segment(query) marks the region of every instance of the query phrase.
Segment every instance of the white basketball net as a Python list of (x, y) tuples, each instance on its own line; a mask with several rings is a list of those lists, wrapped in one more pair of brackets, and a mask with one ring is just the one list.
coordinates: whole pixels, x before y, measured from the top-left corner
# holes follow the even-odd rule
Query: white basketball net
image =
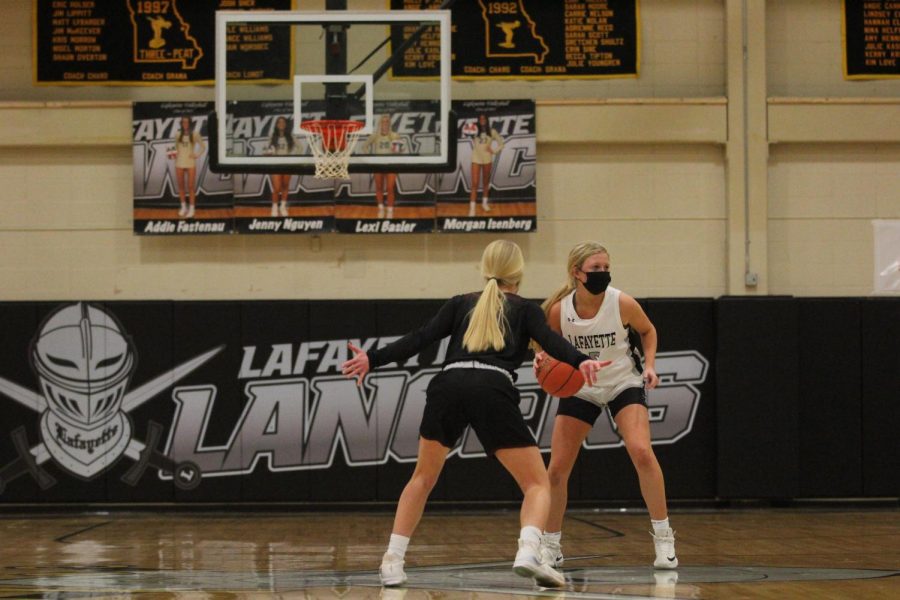
[(309, 121), (301, 123), (301, 127), (306, 135), (314, 160), (316, 169), (314, 176), (319, 179), (349, 179), (348, 171), (349, 159), (360, 136), (360, 131), (365, 124), (357, 121), (338, 121), (320, 120), (318, 121)]

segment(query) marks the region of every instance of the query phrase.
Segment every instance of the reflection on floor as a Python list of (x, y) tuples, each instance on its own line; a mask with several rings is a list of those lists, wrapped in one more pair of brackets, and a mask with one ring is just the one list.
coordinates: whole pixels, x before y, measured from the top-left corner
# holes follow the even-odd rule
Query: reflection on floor
[(513, 574), (510, 567), (518, 529), (517, 514), (507, 511), (491, 512), (427, 513), (410, 547), (407, 559), (408, 585), (402, 588), (382, 589), (375, 571), (391, 527), (391, 514), (255, 513), (32, 515), (8, 515), (0, 520), (0, 534), (4, 540), (0, 598), (182, 599), (327, 598), (441, 599), (608, 598), (900, 598), (900, 509), (848, 511), (774, 510), (675, 512), (670, 517), (677, 530), (678, 570), (653, 570), (647, 515), (612, 512), (573, 512), (566, 521), (563, 541), (567, 587), (562, 590), (544, 590)]

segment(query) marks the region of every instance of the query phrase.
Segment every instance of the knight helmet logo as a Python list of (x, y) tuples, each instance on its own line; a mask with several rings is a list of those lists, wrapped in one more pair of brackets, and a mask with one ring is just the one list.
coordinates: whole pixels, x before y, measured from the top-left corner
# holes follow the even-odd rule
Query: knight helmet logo
[(10, 434), (19, 457), (0, 469), (0, 494), (10, 481), (25, 473), (31, 474), (43, 490), (55, 485), (55, 479), (40, 466), (52, 459), (62, 469), (83, 480), (90, 480), (111, 468), (123, 455), (135, 461), (122, 480), (134, 486), (148, 466), (176, 474), (175, 485), (183, 489), (195, 488), (201, 480), (200, 469), (192, 462), (177, 463), (157, 450), (164, 428), (153, 420), (147, 423), (147, 438), (143, 442), (134, 438), (132, 421), (128, 413), (166, 389), (206, 362), (222, 349), (216, 347), (131, 390), (127, 390), (138, 360), (134, 345), (115, 316), (100, 306), (83, 302), (60, 306), (44, 320), (31, 344), (29, 358), (39, 384), (39, 392), (34, 392), (0, 376), (0, 393), (40, 414), (39, 429), (42, 443), (30, 448), (25, 427), (21, 425)]
[(131, 421), (121, 409), (125, 392), (136, 364), (134, 347), (112, 315), (90, 304), (79, 303), (63, 307), (50, 315), (39, 331), (32, 345), (30, 359), (49, 409), (42, 415), (40, 423), (41, 436), (48, 452), (56, 462), (74, 474), (86, 479), (92, 478), (121, 456), (132, 437)]

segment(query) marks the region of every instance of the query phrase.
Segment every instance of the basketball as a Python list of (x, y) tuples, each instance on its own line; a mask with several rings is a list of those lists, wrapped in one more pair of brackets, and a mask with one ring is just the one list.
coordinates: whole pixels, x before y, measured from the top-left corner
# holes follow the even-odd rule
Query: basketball
[(551, 395), (563, 398), (572, 396), (584, 386), (584, 378), (579, 370), (565, 363), (548, 356), (541, 364), (538, 373), (538, 383), (544, 391)]

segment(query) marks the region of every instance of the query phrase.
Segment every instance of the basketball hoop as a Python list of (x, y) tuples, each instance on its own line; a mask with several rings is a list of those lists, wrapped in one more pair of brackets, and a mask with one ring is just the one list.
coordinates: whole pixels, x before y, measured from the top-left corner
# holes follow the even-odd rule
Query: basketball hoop
[(349, 160), (364, 126), (362, 122), (351, 120), (311, 120), (300, 123), (300, 127), (307, 137), (315, 163), (315, 177), (321, 179), (345, 179), (349, 178), (348, 168)]

